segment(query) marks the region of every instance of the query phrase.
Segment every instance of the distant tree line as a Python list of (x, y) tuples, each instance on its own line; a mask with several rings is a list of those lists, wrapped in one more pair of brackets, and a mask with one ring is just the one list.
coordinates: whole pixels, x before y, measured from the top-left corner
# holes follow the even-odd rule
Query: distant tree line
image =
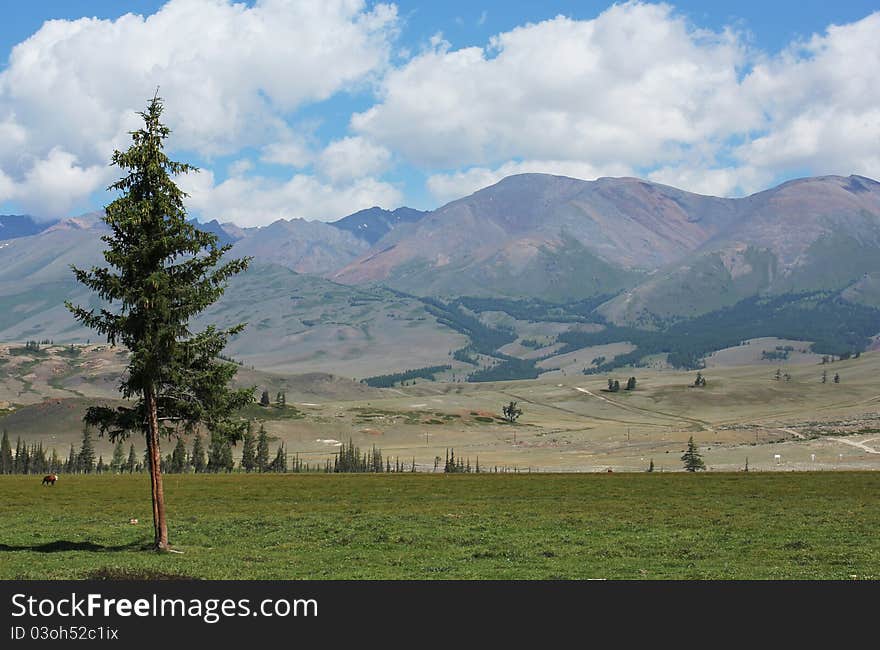
[(571, 331), (558, 334), (557, 341), (565, 344), (556, 354), (562, 354), (582, 348), (627, 340), (638, 348), (584, 370), (585, 374), (605, 373), (623, 365), (639, 366), (644, 356), (666, 353), (671, 366), (686, 369), (702, 368), (702, 358), (718, 349), (735, 346), (748, 339), (768, 336), (796, 340), (813, 340), (812, 351), (819, 354), (852, 355), (865, 350), (880, 321), (880, 309), (847, 302), (833, 295), (819, 292), (768, 297), (750, 297), (730, 307), (693, 318), (669, 323), (661, 323), (658, 330), (645, 330), (606, 323), (604, 330), (593, 332)]
[(533, 298), (525, 299), (515, 299), (472, 297), (459, 297), (452, 303), (461, 305), (472, 311), (479, 313), (490, 311), (503, 312), (518, 320), (529, 321), (578, 322), (590, 322), (594, 320), (594, 311), (598, 306), (614, 297), (615, 294), (601, 294), (586, 299), (561, 303), (552, 303)]
[(96, 458), (90, 431), (86, 429), (83, 434), (82, 442), (78, 452), (72, 444), (67, 458), (61, 458), (54, 447), (50, 450), (44, 448), (42, 442), (27, 444), (18, 437), (13, 451), (8, 433), (4, 428), (0, 442), (0, 474), (37, 474), (60, 473), (91, 473), (108, 471), (109, 467), (100, 455)]
[(470, 347), (475, 353), (496, 356), (496, 351), (501, 347), (516, 340), (518, 335), (510, 328), (488, 326), (479, 319), (464, 312), (457, 302), (446, 303), (438, 299), (427, 297), (419, 298), (425, 305), (426, 310), (442, 324), (470, 338)]
[(467, 377), (468, 382), (506, 381), (524, 379), (533, 379), (538, 377), (540, 372), (536, 366), (536, 360), (532, 359), (528, 360), (496, 353), (496, 357), (500, 358), (500, 362), (488, 367), (476, 370)]
[(361, 382), (373, 387), (384, 388), (392, 387), (403, 382), (409, 381), (419, 378), (433, 380), (436, 374), (446, 371), (451, 370), (452, 366), (448, 364), (425, 367), (396, 373), (363, 378)]
[[(283, 444), (278, 446), (274, 456), (270, 461), (269, 438), (262, 424), (257, 436), (249, 429), (244, 438), (242, 458), (236, 469), (230, 441), (214, 435), (206, 447), (201, 434), (195, 436), (190, 451), (186, 448), (183, 438), (178, 437), (172, 452), (161, 459), (161, 472), (167, 474), (192, 473), (220, 473), (238, 470), (248, 472), (269, 473), (325, 471), (324, 465), (317, 463), (313, 465), (303, 462), (297, 454), (293, 461), (292, 466), (288, 467), (287, 454)], [(36, 474), (59, 473), (69, 474), (138, 473), (146, 471), (149, 466), (149, 457), (145, 449), (139, 456), (131, 443), (127, 455), (122, 440), (117, 440), (110, 463), (105, 463), (103, 456), (96, 456), (90, 431), (85, 429), (79, 451), (71, 444), (67, 458), (60, 458), (55, 448), (48, 450), (43, 447), (42, 442), (26, 445), (19, 437), (13, 450), (8, 433), (4, 429), (0, 443), (0, 474)]]
[[(512, 329), (487, 325), (463, 309), (475, 312), (501, 311), (521, 320), (540, 321), (545, 320), (602, 323), (605, 328), (596, 332), (570, 331), (557, 335), (556, 341), (565, 345), (555, 354), (562, 354), (582, 348), (624, 341), (632, 343), (637, 349), (610, 359), (597, 358), (591, 367), (583, 369), (585, 374), (601, 374), (624, 365), (641, 366), (643, 357), (665, 353), (669, 364), (676, 368), (695, 369), (703, 367), (703, 358), (716, 350), (737, 345), (748, 339), (769, 336), (787, 339), (813, 341), (812, 352), (844, 358), (858, 354), (866, 348), (880, 318), (880, 309), (845, 301), (835, 294), (824, 292), (807, 292), (767, 297), (757, 296), (747, 298), (730, 307), (688, 319), (656, 319), (652, 330), (618, 326), (607, 322), (594, 309), (611, 296), (599, 296), (583, 301), (559, 304), (533, 300), (463, 297), (447, 303), (434, 298), (421, 298), (427, 309), (439, 322), (467, 336), (470, 340), (468, 345), (452, 353), (455, 360), (477, 365), (477, 355), (491, 356), (499, 360), (494, 366), (473, 371), (467, 381), (496, 381), (534, 378), (539, 375), (535, 360), (524, 360), (499, 353), (498, 349), (518, 338)], [(791, 350), (782, 349), (767, 353), (773, 358)]]
[[(483, 299), (461, 299), (447, 303), (434, 298), (420, 298), (427, 310), (441, 323), (467, 336), (470, 341), (468, 345), (452, 354), (454, 359), (476, 365), (476, 355), (490, 356), (499, 360), (495, 365), (473, 371), (466, 380), (470, 382), (500, 381), (537, 378), (540, 373), (536, 366), (536, 360), (525, 360), (498, 352), (498, 349), (516, 340), (518, 336), (513, 329), (499, 326), (489, 327), (478, 318), (466, 313), (462, 310), (463, 305), (468, 308)], [(490, 305), (490, 302), (481, 302), (483, 307)]]
[[(412, 473), (418, 471), (415, 459), (405, 460), (383, 456), (382, 451), (374, 445), (369, 451), (363, 452), (350, 441), (343, 444), (333, 458), (313, 464), (303, 461), (297, 453), (289, 465), (283, 443), (277, 447), (274, 457), (270, 459), (269, 436), (262, 424), (257, 435), (250, 428), (244, 437), (241, 461), (236, 466), (229, 441), (219, 437), (213, 437), (206, 448), (202, 436), (197, 433), (188, 451), (182, 437), (178, 438), (172, 452), (160, 461), (163, 474), (202, 473), (226, 473), (236, 471), (251, 473)], [(37, 474), (60, 473), (68, 474), (139, 473), (148, 470), (149, 456), (145, 450), (139, 457), (132, 443), (126, 455), (122, 440), (116, 441), (111, 462), (105, 463), (101, 455), (96, 460), (90, 432), (85, 430), (79, 452), (71, 445), (67, 459), (60, 458), (54, 448), (49, 452), (39, 443), (27, 445), (19, 438), (13, 450), (8, 433), (4, 429), (0, 445), (0, 474)]]
[[(446, 460), (442, 470), (446, 473), (520, 473), (522, 468), (505, 466), (500, 467), (496, 465), (491, 468), (486, 468), (480, 464), (478, 455), (473, 466), (468, 457), (464, 459), (460, 457), (456, 457), (453, 449), (446, 449)], [(436, 456), (434, 463), (434, 471), (437, 471), (443, 458)], [(531, 466), (526, 470), (531, 474)]]
[(53, 448), (51, 456), (47, 456), (47, 451), (43, 448), (42, 443), (36, 443), (28, 446), (18, 437), (14, 452), (10, 443), (8, 432), (4, 429), (0, 443), (0, 474), (42, 474), (60, 471), (65, 463), (58, 457), (57, 452)]
[(9, 355), (25, 355), (25, 354), (41, 356), (46, 354), (45, 350), (43, 350), (43, 346), (52, 345), (51, 341), (47, 339), (42, 341), (28, 340), (23, 347), (9, 347)]
[(243, 366), (243, 361), (237, 360), (230, 356), (226, 355), (222, 353), (218, 353), (217, 357), (222, 360), (241, 366)]
[(762, 350), (761, 356), (762, 360), (787, 360), (794, 349), (793, 346), (776, 346), (774, 350)]
[(479, 360), (474, 349), (469, 345), (456, 350), (452, 354), (453, 358), (456, 360), (473, 365), (478, 365)]

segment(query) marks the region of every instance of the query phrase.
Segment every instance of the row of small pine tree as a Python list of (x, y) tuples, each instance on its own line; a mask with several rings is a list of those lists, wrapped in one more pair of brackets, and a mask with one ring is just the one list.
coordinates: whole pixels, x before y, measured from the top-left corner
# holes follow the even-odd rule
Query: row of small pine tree
[[(53, 448), (50, 455), (42, 446), (42, 442), (33, 444), (29, 446), (22, 442), (21, 438), (17, 439), (15, 451), (13, 452), (7, 431), (4, 429), (0, 446), (0, 474), (42, 474), (61, 471), (67, 463), (58, 456), (57, 451)], [(72, 463), (76, 464), (77, 460), (75, 457)]]
[(408, 468), (398, 457), (392, 465), (390, 457), (383, 459), (382, 450), (373, 445), (369, 452), (361, 452), (360, 448), (355, 447), (351, 438), (347, 445), (342, 443), (332, 462), (328, 459), (325, 464), (325, 472), (330, 473), (398, 473), (406, 471), (415, 472), (416, 468), (415, 457)]
[[(102, 456), (96, 456), (90, 431), (86, 429), (78, 452), (72, 444), (67, 458), (62, 460), (54, 447), (50, 451), (44, 448), (41, 441), (29, 446), (18, 437), (14, 452), (7, 431), (3, 431), (0, 441), (0, 474), (36, 474), (59, 473), (72, 474), (107, 473), (132, 473), (145, 471), (148, 467), (149, 459), (146, 449), (140, 460), (132, 443), (126, 457), (123, 440), (116, 441), (111, 462), (106, 464)], [(201, 434), (195, 436), (191, 451), (187, 451), (183, 439), (179, 437), (172, 452), (161, 461), (161, 472), (166, 473), (205, 473), (232, 472), (235, 468), (231, 445), (228, 440), (213, 436), (206, 451)], [(239, 468), (247, 472), (288, 472), (287, 454), (283, 445), (279, 445), (273, 460), (269, 460), (269, 440), (265, 428), (261, 425), (258, 437), (250, 431), (245, 435), (243, 455)], [(301, 461), (297, 454), (290, 472), (321, 471), (319, 464), (313, 467)]]
[(472, 468), (469, 457), (464, 462), (460, 457), (456, 459), (453, 449), (446, 449), (446, 460), (444, 468), (444, 473), (480, 473), (482, 472), (479, 461), (479, 457), (477, 457), (475, 466)]
[[(93, 473), (138, 473), (148, 469), (149, 457), (145, 450), (140, 460), (132, 443), (126, 456), (123, 440), (117, 440), (109, 465), (100, 456), (96, 459), (90, 430), (84, 430), (80, 451), (76, 451), (72, 444), (67, 460), (60, 459), (54, 447), (49, 456), (40, 442), (29, 447), (18, 438), (14, 453), (7, 433), (4, 429), (0, 450), (0, 474)], [(319, 472), (334, 473), (395, 473), (416, 471), (415, 457), (408, 464), (400, 459), (383, 458), (382, 452), (374, 444), (370, 452), (363, 452), (349, 440), (348, 444), (343, 443), (334, 458), (314, 465), (303, 461), (297, 453), (288, 467), (287, 452), (282, 444), (278, 446), (274, 458), (270, 461), (269, 436), (262, 424), (256, 436), (250, 427), (243, 440), (242, 457), (237, 469), (249, 473)], [(229, 440), (212, 437), (206, 450), (202, 436), (197, 434), (189, 451), (179, 436), (172, 452), (161, 460), (161, 471), (166, 474), (189, 473), (221, 473), (237, 470)], [(469, 460), (467, 464), (454, 471), (471, 471)]]
[[(471, 465), (469, 457), (463, 460), (461, 457), (456, 458), (454, 448), (446, 450), (446, 460), (443, 471), (449, 473), (531, 473), (532, 469), (531, 467), (524, 468), (504, 466), (500, 467), (496, 465), (487, 469), (480, 465), (479, 457), (476, 457), (475, 465)], [(441, 459), (438, 455), (435, 459), (434, 472), (438, 470)]]
[[(14, 454), (5, 429), (0, 442), (0, 474), (93, 473), (132, 473), (144, 471), (148, 467), (149, 458), (145, 450), (142, 462), (138, 462), (134, 445), (130, 445), (127, 457), (121, 440), (117, 441), (111, 462), (106, 465), (101, 455), (96, 462), (90, 432), (85, 430), (80, 451), (76, 452), (72, 444), (67, 460), (61, 460), (54, 448), (48, 456), (41, 442), (28, 446), (18, 437)], [(245, 436), (242, 459), (238, 469), (248, 472), (268, 472), (383, 473), (416, 472), (415, 457), (408, 467), (397, 458), (393, 464), (390, 457), (383, 459), (381, 450), (374, 445), (369, 452), (363, 452), (349, 440), (348, 444), (343, 443), (332, 461), (326, 460), (324, 465), (304, 463), (297, 453), (289, 469), (284, 445), (279, 445), (273, 461), (269, 462), (269, 440), (265, 428), (261, 425), (257, 436), (250, 429)], [(179, 473), (217, 473), (234, 471), (235, 467), (230, 442), (213, 437), (206, 454), (201, 435), (196, 435), (191, 451), (187, 452), (182, 438), (178, 438), (173, 451), (162, 460), (161, 471), (168, 474)], [(446, 449), (445, 473), (483, 473), (478, 456), (473, 467), (468, 459), (456, 458), (454, 449)], [(688, 472), (706, 469), (692, 436), (681, 458)], [(654, 471), (653, 458), (647, 471)]]

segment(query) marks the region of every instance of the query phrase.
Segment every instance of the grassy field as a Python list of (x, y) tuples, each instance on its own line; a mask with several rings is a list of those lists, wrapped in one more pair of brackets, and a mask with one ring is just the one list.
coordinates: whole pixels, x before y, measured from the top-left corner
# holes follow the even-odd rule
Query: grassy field
[(63, 476), (55, 487), (41, 487), (39, 477), (0, 476), (0, 579), (184, 576), (215, 579), (825, 579), (880, 578), (880, 502), (880, 474), (873, 472), (749, 473), (682, 474), (354, 475), (170, 475), (165, 478), (171, 541), (183, 554), (158, 555), (146, 550), (152, 535), (148, 479), (144, 476)]

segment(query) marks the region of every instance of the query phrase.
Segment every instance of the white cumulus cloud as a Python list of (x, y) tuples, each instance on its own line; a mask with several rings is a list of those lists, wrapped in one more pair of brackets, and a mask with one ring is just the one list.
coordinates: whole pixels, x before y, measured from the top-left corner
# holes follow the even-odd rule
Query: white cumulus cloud
[(825, 33), (814, 35), (806, 41), (794, 43), (778, 56), (759, 62), (743, 83), (744, 92), (752, 96), (767, 116), (763, 131), (736, 149), (737, 158), (747, 164), (771, 170), (808, 169), (815, 174), (833, 173), (844, 174), (852, 173), (880, 177), (880, 84), (877, 79), (877, 71), (880, 67), (880, 11), (850, 24), (829, 26)]
[(668, 5), (628, 3), (613, 6), (592, 20), (575, 20), (561, 16), (535, 24), (528, 24), (493, 37), (488, 46), (453, 50), (443, 41), (384, 76), (377, 105), (352, 117), (352, 128), (422, 166), (452, 168), (469, 165), (493, 165), (512, 159), (575, 160), (598, 166), (611, 164), (643, 167), (676, 159), (684, 149), (759, 125), (760, 110), (739, 91), (739, 78), (749, 56), (739, 37), (731, 31), (713, 32), (694, 28)]
[(292, 135), (285, 140), (268, 144), (262, 148), (260, 158), (264, 162), (277, 164), (295, 168), (305, 168), (313, 162), (315, 155), (311, 147), (300, 138)]
[(379, 174), (386, 170), (391, 160), (391, 152), (385, 148), (374, 144), (360, 137), (348, 137), (332, 142), (322, 151), (317, 162), (317, 168), (326, 177), (335, 182), (342, 182)]
[[(54, 149), (69, 153), (86, 176), (93, 166), (106, 164), (112, 149), (128, 142), (127, 132), (138, 125), (137, 115), (158, 86), (168, 108), (167, 122), (174, 131), (174, 147), (210, 156), (234, 153), (245, 147), (260, 147), (290, 138), (286, 118), (301, 105), (326, 99), (336, 93), (363, 84), (386, 67), (397, 28), (396, 7), (386, 4), (367, 5), (363, 0), (261, 0), (252, 6), (227, 0), (169, 0), (157, 13), (146, 17), (128, 14), (114, 20), (89, 19), (48, 21), (33, 35), (13, 49), (7, 67), (0, 75), (0, 134), (12, 133), (20, 144), (15, 156), (10, 155), (10, 144), (0, 144), (0, 169), (19, 186), (36, 173), (40, 164), (57, 164), (49, 156)], [(45, 208), (62, 209), (89, 192), (85, 185), (81, 191), (53, 198)], [(55, 192), (62, 187), (48, 186), (44, 191)]]
[(428, 171), (428, 189), (442, 201), (496, 180), (500, 174), (525, 169), (559, 174), (560, 164), (568, 163), (566, 174), (589, 179), (613, 167), (698, 192), (733, 196), (759, 190), (790, 175), (837, 173), (880, 177), (880, 88), (875, 75), (880, 66), (880, 11), (847, 25), (831, 25), (822, 33), (794, 42), (780, 53), (766, 53), (752, 46), (748, 37), (735, 29), (709, 30), (698, 27), (668, 4), (629, 2), (612, 6), (592, 20), (575, 20), (561, 16), (495, 35), (484, 47), (455, 48), (438, 36), (429, 48), (385, 74), (375, 106), (352, 116), (351, 129)]
[(649, 180), (700, 194), (712, 196), (736, 196), (750, 194), (767, 188), (773, 182), (773, 174), (767, 171), (759, 170), (749, 166), (729, 166), (721, 168), (711, 168), (683, 164), (663, 167), (647, 174)]
[[(390, 208), (405, 201), (399, 186), (385, 180), (410, 164), (425, 174), (428, 191), (439, 201), (452, 200), (514, 173), (543, 172), (589, 179), (601, 176), (638, 175), (701, 193), (727, 195), (750, 193), (794, 174), (855, 173), (880, 178), (880, 12), (797, 40), (779, 52), (762, 51), (738, 28), (705, 29), (670, 4), (632, 1), (613, 5), (589, 21), (558, 16), (496, 34), (482, 46), (456, 48), (438, 32), (423, 50), (405, 47), (396, 40), (402, 24), (393, 5), (354, 0), (256, 0), (171, 0), (147, 18), (130, 14), (114, 19), (51, 20), (13, 50), (0, 76), (0, 202), (11, 202), (39, 216), (61, 216), (117, 177), (106, 164), (113, 149), (129, 146), (128, 131), (140, 126), (137, 114), (160, 85), (174, 149), (212, 160), (224, 156), (229, 177), (221, 182), (208, 170), (187, 184), (193, 192), (191, 208), (206, 218), (236, 219), (251, 225), (280, 217), (335, 218), (375, 203)], [(375, 91), (374, 104), (351, 115), (346, 134), (324, 122), (338, 117), (338, 105), (325, 116), (299, 109), (348, 91)]]
[(16, 181), (0, 169), (0, 201), (14, 200), (28, 213), (36, 215), (54, 215), (63, 214), (73, 201), (83, 198), (95, 190), (105, 187), (113, 181), (114, 177), (113, 171), (106, 165), (81, 165), (76, 156), (56, 146), (48, 152), (44, 158), (36, 159), (29, 167), (23, 177)]
[(259, 176), (234, 176), (216, 184), (212, 171), (204, 170), (199, 173), (179, 177), (178, 185), (189, 194), (186, 204), (190, 211), (197, 212), (205, 219), (217, 219), (222, 222), (231, 221), (243, 227), (265, 225), (280, 219), (302, 218), (312, 220), (333, 221), (366, 206), (395, 206), (401, 204), (402, 194), (395, 186), (370, 178), (362, 178), (346, 184), (336, 185), (322, 182), (313, 175), (295, 174), (284, 180)]

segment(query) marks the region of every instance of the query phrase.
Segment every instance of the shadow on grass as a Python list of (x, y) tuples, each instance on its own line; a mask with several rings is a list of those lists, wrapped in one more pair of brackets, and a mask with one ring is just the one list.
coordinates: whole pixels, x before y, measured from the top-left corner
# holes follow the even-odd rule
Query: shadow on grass
[(117, 552), (139, 550), (148, 550), (151, 546), (148, 541), (141, 540), (122, 545), (107, 546), (90, 542), (79, 542), (63, 540), (57, 540), (52, 542), (30, 545), (9, 545), (0, 543), (0, 552), (28, 551), (42, 553), (49, 553), (75, 551), (86, 552)]
[[(40, 544), (28, 545), (10, 545), (0, 543), (0, 553), (5, 552), (28, 551), (40, 553), (72, 552), (103, 553), (109, 553), (129, 551), (153, 551), (153, 546), (149, 540), (144, 539), (121, 545), (104, 545), (91, 542), (81, 542), (61, 540)], [(198, 578), (183, 574), (169, 573), (147, 568), (101, 567), (96, 569), (78, 573), (75, 579), (96, 580), (121, 581), (189, 580), (198, 580)]]
[(182, 574), (176, 574), (163, 572), (151, 569), (141, 568), (128, 568), (104, 567), (84, 573), (82, 577), (89, 580), (130, 581), (178, 580), (198, 580), (198, 578)]

